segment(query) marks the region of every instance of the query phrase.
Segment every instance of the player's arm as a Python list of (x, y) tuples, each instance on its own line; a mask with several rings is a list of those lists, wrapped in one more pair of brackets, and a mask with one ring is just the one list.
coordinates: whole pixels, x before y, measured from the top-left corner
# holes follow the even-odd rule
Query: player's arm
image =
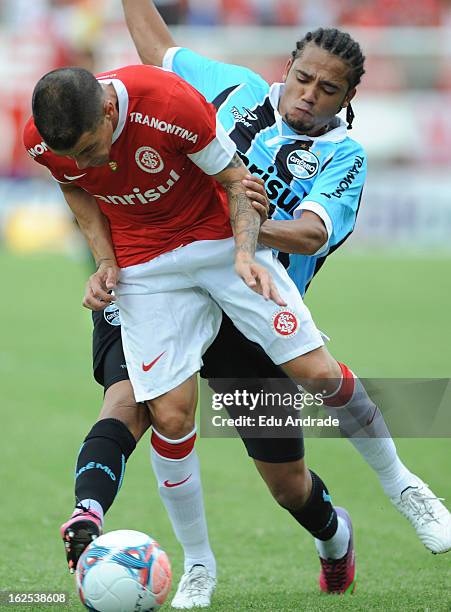
[(152, 0), (122, 0), (127, 25), (139, 55), (143, 63), (152, 65), (161, 66), (166, 52), (169, 48), (176, 46), (167, 26), (155, 6)]
[(222, 184), (226, 191), (229, 204), (231, 223), (235, 239), (237, 258), (253, 259), (255, 254), (260, 226), (260, 217), (257, 211), (253, 207), (248, 197), (247, 197), (245, 188), (242, 182), (247, 173), (246, 168), (236, 152), (228, 165), (223, 171), (215, 175), (215, 178)]
[(222, 184), (226, 191), (230, 210), (230, 218), (235, 240), (235, 267), (238, 274), (249, 287), (260, 293), (267, 299), (271, 299), (281, 307), (287, 304), (281, 299), (270, 274), (264, 267), (256, 263), (254, 259), (260, 227), (260, 217), (246, 194), (246, 189), (242, 182), (248, 171), (236, 152), (232, 159), (224, 170), (213, 176)]
[(259, 242), (264, 245), (286, 253), (294, 253), (306, 255), (316, 254), (328, 241), (328, 233), (324, 221), (314, 212), (307, 210), (303, 211), (301, 217), (293, 220), (268, 220), (267, 215), (269, 204), (264, 185), (264, 181), (260, 177), (248, 176), (243, 180), (243, 184), (246, 188), (246, 194), (252, 202), (254, 209), (259, 213), (263, 223), (260, 229)]
[(99, 208), (96, 199), (78, 186), (59, 184), (67, 203), (76, 217), (79, 226), (86, 240), (94, 258), (97, 266), (106, 261), (111, 261), (116, 262), (112, 243), (108, 221)]
[(109, 292), (117, 285), (120, 270), (117, 264), (112, 242), (109, 223), (99, 208), (95, 199), (85, 191), (77, 186), (60, 184), (65, 200), (71, 209), (86, 240), (97, 265), (97, 270), (89, 279), (86, 287), (83, 305), (92, 310), (102, 310), (115, 299)]
[(306, 255), (312, 255), (316, 253), (327, 243), (328, 237), (327, 230), (322, 219), (315, 212), (305, 210), (302, 214), (300, 218), (291, 220), (268, 220), (262, 225), (259, 237), (259, 241), (266, 246), (273, 248), (286, 253), (294, 253)]

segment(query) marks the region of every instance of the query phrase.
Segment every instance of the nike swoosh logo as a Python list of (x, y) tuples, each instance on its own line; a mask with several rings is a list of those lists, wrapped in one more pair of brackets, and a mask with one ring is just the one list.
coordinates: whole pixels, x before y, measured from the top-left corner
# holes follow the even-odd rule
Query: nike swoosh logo
[(367, 420), (366, 425), (367, 426), (369, 426), (373, 421), (376, 415), (378, 408), (377, 406), (376, 406), (372, 415), (370, 419)]
[(83, 174), (75, 176), (69, 176), (65, 174), (64, 173), (64, 178), (71, 181), (81, 178), (87, 174), (88, 173), (83, 173)]
[(165, 480), (163, 484), (164, 484), (165, 487), (170, 488), (182, 485), (183, 484), (188, 481), (192, 474), (189, 474), (188, 477), (183, 480), (179, 482), (173, 483), (169, 482), (169, 480)]
[(163, 352), (151, 362), (148, 364), (142, 363), (142, 368), (144, 372), (148, 372), (158, 361), (165, 353), (167, 351), (165, 351)]

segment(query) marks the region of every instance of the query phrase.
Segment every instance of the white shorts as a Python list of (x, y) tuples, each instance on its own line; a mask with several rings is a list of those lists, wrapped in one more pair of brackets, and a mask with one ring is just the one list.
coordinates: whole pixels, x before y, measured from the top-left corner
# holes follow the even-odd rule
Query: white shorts
[(322, 346), (324, 342), (296, 287), (282, 265), (268, 248), (259, 247), (255, 259), (270, 271), (281, 296), (289, 305), (282, 308), (251, 290), (234, 271), (235, 241), (231, 238), (226, 240), (198, 241), (164, 254), (146, 263), (123, 268), (116, 293), (121, 315), (123, 345), (130, 378), (137, 402), (153, 399), (178, 386), (201, 368), (203, 354), (213, 341), (219, 330), (223, 310), (247, 338), (261, 345), (275, 364), (281, 364)]

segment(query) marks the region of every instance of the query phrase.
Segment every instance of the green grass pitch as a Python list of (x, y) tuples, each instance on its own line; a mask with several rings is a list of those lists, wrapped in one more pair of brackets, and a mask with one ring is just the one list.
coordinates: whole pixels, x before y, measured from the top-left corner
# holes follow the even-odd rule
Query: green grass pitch
[[(52, 609), (82, 610), (66, 567), (58, 528), (72, 510), (74, 461), (82, 440), (96, 416), (101, 402), (101, 391), (91, 379), (89, 314), (80, 307), (86, 269), (79, 263), (56, 256), (19, 257), (0, 252), (2, 276), (0, 364), (2, 432), (1, 451), (0, 589), (19, 591), (69, 591), (70, 605)], [(350, 598), (320, 596), (317, 589), (318, 563), (311, 539), (270, 497), (238, 440), (199, 440), (199, 445), (211, 542), (218, 558), (219, 582), (211, 611), (231, 611), (404, 610), (426, 611), (451, 610), (451, 555), (434, 556), (424, 550), (410, 526), (399, 516), (382, 493), (376, 479), (346, 440), (307, 440), (307, 460), (326, 480), (336, 503), (348, 507), (354, 519), (358, 573), (357, 592)], [(448, 377), (451, 373), (449, 259), (408, 259), (343, 255), (333, 256), (311, 288), (307, 300), (319, 327), (332, 336), (330, 347), (335, 356), (348, 363), (363, 376)], [(123, 489), (107, 517), (106, 529), (129, 528), (145, 531), (156, 537), (171, 556), (175, 581), (180, 577), (182, 557), (155, 489), (148, 458), (148, 442), (145, 438), (129, 461)], [(439, 495), (451, 497), (449, 473), (450, 440), (399, 440), (400, 455)], [(14, 610), (52, 610), (47, 605), (17, 606), (2, 606)]]

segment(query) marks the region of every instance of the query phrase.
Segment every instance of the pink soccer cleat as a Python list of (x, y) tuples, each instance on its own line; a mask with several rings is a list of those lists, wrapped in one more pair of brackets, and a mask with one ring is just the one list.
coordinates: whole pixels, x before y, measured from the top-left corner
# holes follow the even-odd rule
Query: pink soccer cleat
[(348, 513), (344, 508), (336, 507), (336, 511), (339, 516), (346, 521), (350, 532), (350, 538), (348, 548), (346, 554), (340, 559), (324, 559), (320, 557), (321, 571), (319, 581), (321, 591), (330, 594), (351, 594), (355, 591), (356, 585), (355, 552), (354, 552), (352, 523)]
[(70, 519), (61, 526), (60, 531), (65, 547), (67, 561), (70, 573), (74, 573), (79, 559), (86, 547), (102, 533), (102, 524), (101, 517), (94, 511), (78, 505), (74, 511)]

